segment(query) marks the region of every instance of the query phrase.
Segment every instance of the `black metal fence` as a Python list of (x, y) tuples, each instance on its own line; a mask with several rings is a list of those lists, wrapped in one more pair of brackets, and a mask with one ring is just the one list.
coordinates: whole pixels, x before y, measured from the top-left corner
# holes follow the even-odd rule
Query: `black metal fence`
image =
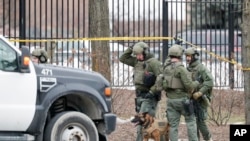
[[(243, 88), (243, 76), (242, 71), (232, 64), (231, 60), (241, 63), (241, 42), (242, 44), (240, 27), (242, 14), (242, 0), (210, 0), (192, 0), (188, 1), (164, 0), (109, 0), (109, 16), (111, 37), (151, 37), (153, 39), (142, 40), (150, 45), (150, 51), (154, 53), (163, 63), (168, 53), (168, 48), (175, 42), (172, 40), (155, 40), (153, 37), (172, 37), (176, 36), (184, 40), (182, 44), (185, 48), (193, 45), (201, 50), (200, 55), (202, 61), (211, 71), (214, 76), (215, 86), (220, 87)], [(32, 50), (37, 47), (44, 48), (48, 51), (50, 58), (50, 63), (60, 65), (85, 69), (91, 69), (91, 49), (90, 47), (91, 41), (87, 40), (77, 40), (89, 36), (89, 25), (88, 0), (83, 0), (2, 0), (0, 3), (0, 33), (10, 39), (27, 39), (30, 41), (24, 42), (13, 42), (18, 46), (27, 46)], [(132, 68), (120, 63), (118, 59), (122, 52), (129, 46), (130, 46), (139, 40), (110, 41), (111, 59), (112, 86), (132, 86)], [(64, 39), (73, 39), (69, 41)]]

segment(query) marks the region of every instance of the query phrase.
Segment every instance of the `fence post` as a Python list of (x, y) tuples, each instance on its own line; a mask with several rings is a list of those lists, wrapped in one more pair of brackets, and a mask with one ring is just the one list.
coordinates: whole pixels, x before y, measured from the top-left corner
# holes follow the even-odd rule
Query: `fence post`
[[(163, 31), (162, 33), (163, 37), (168, 37), (168, 2), (164, 0), (163, 1), (163, 9), (162, 7), (163, 11), (163, 18), (162, 27)], [(162, 51), (162, 61), (164, 65), (164, 62), (166, 58), (166, 57), (168, 54), (168, 40), (163, 40)]]
[[(26, 25), (25, 27), (26, 23), (25, 20), (26, 20), (25, 16), (26, 12), (25, 14), (26, 4), (26, 0), (19, 0), (19, 39), (26, 39)], [(19, 44), (19, 48), (21, 48), (24, 44), (25, 46), (25, 42), (20, 42)]]
[[(234, 50), (234, 15), (235, 11), (233, 11), (233, 4), (231, 3), (229, 3), (228, 7), (228, 11), (229, 15), (228, 13), (229, 25), (229, 34), (228, 32), (229, 36), (227, 37), (229, 37), (228, 42), (229, 40), (229, 49), (228, 53), (230, 61), (233, 59), (235, 59)], [(229, 85), (232, 90), (234, 87), (234, 64), (230, 63), (229, 64)]]

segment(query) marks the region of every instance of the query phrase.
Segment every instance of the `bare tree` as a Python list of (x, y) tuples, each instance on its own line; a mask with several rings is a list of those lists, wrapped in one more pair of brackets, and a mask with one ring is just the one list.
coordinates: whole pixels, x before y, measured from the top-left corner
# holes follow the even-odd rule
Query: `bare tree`
[[(154, 10), (156, 9), (160, 9), (160, 3), (163, 1), (159, 0), (154, 1), (150, 0), (142, 0), (138, 1), (130, 0), (123, 1), (125, 0), (120, 0), (113, 2), (110, 6), (110, 10), (112, 11), (110, 14), (111, 29), (111, 33), (113, 37), (150, 37), (161, 36), (162, 27), (161, 14), (160, 10)], [(140, 41), (138, 40), (134, 40), (129, 42), (120, 40), (121, 41), (116, 41), (119, 43), (124, 45), (125, 46), (132, 46), (134, 43)], [(142, 40), (149, 44), (149, 46), (161, 46), (158, 44), (154, 43), (150, 43), (150, 40)], [(134, 8), (140, 5), (140, 8)]]
[[(19, 15), (18, 14), (19, 6), (19, 1), (15, 0), (17, 1), (9, 0), (3, 0), (5, 1), (0, 1), (1, 12), (0, 13), (0, 18), (3, 20), (0, 20), (0, 26), (4, 26), (4, 25), (9, 23), (11, 24), (8, 26), (14, 27), (19, 25), (17, 24), (15, 25), (13, 21), (17, 19), (18, 18), (14, 17)], [(16, 15), (14, 16), (12, 15)]]
[[(243, 4), (243, 17), (242, 32), (243, 42), (242, 55), (243, 60), (242, 65), (249, 68), (250, 67), (250, 63), (248, 63), (250, 59), (250, 35), (249, 37), (250, 29), (249, 25), (250, 21), (250, 0), (245, 0)], [(244, 85), (245, 103), (245, 114), (246, 124), (250, 124), (250, 84), (250, 71), (248, 70), (249, 71), (244, 71), (244, 81), (245, 85)]]
[(19, 0), (3, 0), (1, 1), (0, 2), (0, 21), (0, 33), (4, 35), (5, 36), (11, 36), (15, 34), (15, 35), (19, 36), (18, 28), (19, 24), (18, 20), (19, 18)]
[[(109, 37), (109, 15), (108, 4), (108, 0), (90, 0), (89, 3), (89, 28), (90, 34), (89, 34), (91, 38), (98, 37)], [(92, 54), (92, 70), (99, 72), (104, 75), (104, 77), (110, 81), (111, 80), (110, 67), (110, 55), (109, 42), (107, 41), (103, 41), (97, 40), (99, 41), (93, 41), (91, 42)]]
[(212, 124), (214, 124), (218, 126), (223, 126), (227, 125), (230, 120), (230, 119), (232, 116), (235, 108), (240, 106), (241, 103), (242, 105), (242, 99), (238, 98), (240, 97), (238, 96), (243, 94), (239, 91), (232, 90), (214, 89), (213, 92), (213, 97), (211, 102), (211, 106), (209, 110), (210, 112), (208, 113), (209, 121)]

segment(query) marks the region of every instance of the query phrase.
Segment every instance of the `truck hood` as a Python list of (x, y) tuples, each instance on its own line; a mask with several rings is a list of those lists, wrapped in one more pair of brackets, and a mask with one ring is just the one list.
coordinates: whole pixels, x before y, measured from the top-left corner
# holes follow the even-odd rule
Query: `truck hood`
[(110, 86), (110, 84), (106, 78), (100, 74), (100, 73), (88, 70), (79, 69), (59, 66), (48, 64), (34, 64), (35, 69), (38, 77), (53, 77), (57, 78), (57, 79), (60, 84), (60, 81), (66, 81), (69, 83), (82, 83), (89, 84), (93, 86), (94, 83), (94, 85), (101, 84), (106, 86)]

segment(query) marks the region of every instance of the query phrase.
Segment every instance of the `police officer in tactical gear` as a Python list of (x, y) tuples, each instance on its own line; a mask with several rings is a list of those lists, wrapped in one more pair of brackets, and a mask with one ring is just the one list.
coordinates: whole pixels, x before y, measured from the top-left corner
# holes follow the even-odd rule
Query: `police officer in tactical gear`
[(185, 52), (187, 64), (187, 70), (191, 72), (193, 80), (197, 80), (200, 84), (198, 89), (193, 93), (192, 97), (194, 100), (194, 105), (195, 113), (197, 120), (197, 129), (198, 131), (197, 134), (199, 138), (199, 131), (202, 135), (204, 140), (209, 141), (211, 141), (211, 134), (206, 123), (207, 116), (207, 109), (210, 103), (213, 85), (213, 78), (211, 73), (199, 60), (199, 54), (195, 47), (188, 47)]
[(184, 50), (181, 45), (174, 44), (174, 45), (170, 47), (168, 53), (169, 59), (165, 60), (169, 62), (166, 62), (167, 66), (164, 66), (163, 72), (162, 75), (162, 88), (165, 92), (166, 90), (167, 102), (167, 118), (170, 125), (170, 129), (169, 136), (171, 141), (178, 141), (178, 129), (180, 121), (181, 115), (183, 115), (185, 119), (186, 124), (188, 133), (188, 137), (189, 141), (196, 141), (198, 140), (197, 136), (197, 132), (196, 119), (194, 114), (192, 100), (190, 100), (192, 92), (198, 87), (198, 82), (196, 81), (192, 81), (190, 74), (186, 69), (182, 63), (182, 58), (184, 51)]
[(33, 50), (31, 54), (31, 60), (35, 63), (47, 63), (48, 56), (46, 51), (44, 49), (38, 48), (34, 50)]
[[(119, 59), (121, 62), (130, 66), (134, 67), (134, 83), (136, 91), (136, 97), (135, 101), (136, 111), (138, 113), (142, 113), (146, 112), (150, 114), (151, 116), (155, 116), (155, 115), (157, 104), (160, 99), (160, 93), (161, 92), (156, 90), (155, 82), (156, 76), (160, 74), (162, 69), (161, 68), (161, 62), (155, 58), (154, 59), (154, 55), (149, 53), (149, 46), (144, 42), (139, 42), (134, 45), (134, 46), (129, 48), (123, 53)], [(142, 130), (141, 126), (138, 126), (137, 132), (137, 136), (136, 141), (142, 141)]]

